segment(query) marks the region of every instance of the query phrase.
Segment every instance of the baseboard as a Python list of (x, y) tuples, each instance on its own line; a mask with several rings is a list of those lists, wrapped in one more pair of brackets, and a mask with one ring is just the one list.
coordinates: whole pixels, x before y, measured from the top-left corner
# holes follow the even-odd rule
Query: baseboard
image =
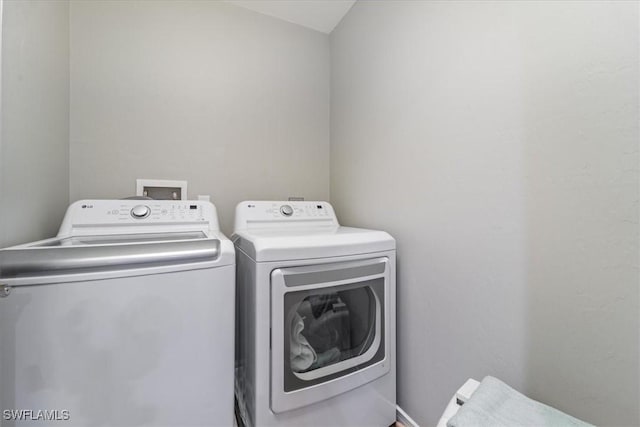
[(400, 406), (396, 406), (396, 415), (397, 421), (398, 421), (406, 427), (419, 427), (418, 423), (413, 420)]

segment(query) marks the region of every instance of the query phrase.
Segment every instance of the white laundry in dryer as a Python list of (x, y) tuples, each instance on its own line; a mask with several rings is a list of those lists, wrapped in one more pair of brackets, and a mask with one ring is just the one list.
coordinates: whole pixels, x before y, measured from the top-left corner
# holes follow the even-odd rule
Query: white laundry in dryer
[(237, 279), (236, 398), (243, 423), (252, 426), (276, 425), (281, 426), (388, 426), (395, 421), (396, 407), (395, 328), (395, 240), (385, 232), (340, 226), (331, 205), (325, 202), (286, 202), (248, 201), (237, 205), (233, 240), (236, 246), (237, 262)]

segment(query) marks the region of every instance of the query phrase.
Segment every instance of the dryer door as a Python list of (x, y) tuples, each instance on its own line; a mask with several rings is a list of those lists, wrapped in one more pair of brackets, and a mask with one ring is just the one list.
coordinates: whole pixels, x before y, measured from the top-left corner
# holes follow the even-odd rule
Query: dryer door
[(276, 414), (323, 400), (365, 384), (389, 372), (389, 351), (386, 332), (389, 327), (389, 315), (386, 305), (389, 292), (389, 267), (387, 257), (361, 261), (276, 269), (271, 274), (272, 295), (271, 320), (271, 408)]

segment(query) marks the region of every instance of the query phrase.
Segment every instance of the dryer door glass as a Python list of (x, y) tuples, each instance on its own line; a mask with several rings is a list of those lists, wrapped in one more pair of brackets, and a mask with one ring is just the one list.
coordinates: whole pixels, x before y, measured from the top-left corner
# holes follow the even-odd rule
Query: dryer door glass
[(384, 358), (384, 325), (380, 316), (384, 309), (384, 278), (378, 278), (369, 280), (337, 286), (288, 292), (284, 296), (284, 373), (284, 388), (287, 392), (321, 383), (365, 367)]
[(280, 413), (305, 406), (332, 397), (363, 385), (387, 374), (391, 369), (389, 336), (393, 336), (390, 326), (390, 317), (393, 312), (393, 291), (394, 263), (387, 256), (360, 260), (279, 268), (271, 271), (271, 408), (274, 413)]

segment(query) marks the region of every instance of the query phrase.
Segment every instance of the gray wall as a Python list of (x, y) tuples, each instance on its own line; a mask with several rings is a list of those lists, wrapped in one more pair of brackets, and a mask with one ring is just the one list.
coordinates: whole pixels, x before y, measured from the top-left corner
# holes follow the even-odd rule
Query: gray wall
[(20, 1), (4, 0), (3, 5), (2, 30), (2, 129), (0, 141), (0, 247), (21, 243), (55, 235), (69, 200), (68, 178), (69, 162), (68, 142), (69, 138), (69, 62), (68, 3), (47, 1)]
[(218, 207), (223, 230), (231, 232), (235, 204), (245, 199), (282, 199), (296, 194), (310, 199), (328, 199), (329, 187), (329, 39), (327, 35), (220, 2), (123, 2), (71, 1), (71, 96), (70, 189), (71, 199), (123, 197), (135, 194), (135, 178), (183, 179), (189, 181), (189, 197), (208, 193)]
[(599, 425), (639, 425), (639, 376), (638, 123), (638, 2), (377, 2), (358, 1), (331, 36), (331, 199), (343, 224), (386, 229), (398, 240), (398, 403), (423, 425), (434, 425), (453, 392), (467, 379), (495, 375), (533, 397)]

